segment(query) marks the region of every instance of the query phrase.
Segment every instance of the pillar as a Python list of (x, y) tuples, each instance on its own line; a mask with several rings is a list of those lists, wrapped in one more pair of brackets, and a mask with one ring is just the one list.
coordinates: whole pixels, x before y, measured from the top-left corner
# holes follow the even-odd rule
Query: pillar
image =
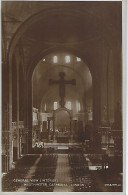
[(74, 124), (75, 134), (76, 136), (77, 130), (77, 120), (74, 120)]
[(70, 135), (72, 135), (72, 118), (70, 118)]
[(17, 133), (17, 157), (19, 158), (20, 149), (20, 145), (19, 142), (20, 141), (19, 137), (20, 139), (19, 132), (20, 134), (19, 129), (19, 64), (17, 61), (17, 83), (16, 81), (17, 85), (17, 131), (16, 129)]
[(50, 129), (50, 119), (48, 119), (48, 135), (49, 137)]
[(112, 49), (110, 48), (109, 52), (109, 56), (108, 69), (108, 118), (111, 126), (112, 123), (113, 125), (114, 119), (114, 106), (115, 102), (114, 97), (115, 96), (114, 93), (114, 58)]
[(9, 169), (9, 151), (10, 153), (9, 148), (9, 132), (10, 134), (9, 127), (9, 69), (7, 61), (2, 58), (2, 131), (1, 135), (2, 141), (2, 172), (7, 172)]
[(114, 64), (114, 103), (115, 101), (114, 110), (114, 122), (116, 117), (117, 103), (119, 103), (122, 111), (122, 67), (121, 52), (121, 45), (117, 43), (115, 47), (116, 48), (113, 48)]
[(93, 78), (93, 122), (95, 126), (99, 126), (100, 122), (100, 77), (98, 73), (96, 73)]
[(31, 79), (29, 78), (25, 78), (24, 83), (24, 128), (25, 144), (25, 153), (31, 153), (32, 147), (32, 86)]
[(9, 165), (9, 169), (13, 168), (12, 167), (13, 157), (12, 142), (13, 138), (12, 133), (12, 67), (13, 63), (10, 59), (10, 63), (8, 64), (9, 72), (9, 81), (8, 79), (9, 85), (9, 109), (8, 124), (8, 128), (9, 136), (8, 134), (9, 138), (9, 161), (8, 159)]
[(53, 116), (53, 137), (55, 134), (55, 118)]
[(102, 54), (102, 58), (100, 66), (101, 83), (100, 92), (101, 99), (100, 110), (100, 125), (103, 126), (109, 125), (109, 114), (108, 116), (109, 105), (108, 96), (109, 96), (108, 92), (109, 88), (108, 83), (109, 67), (110, 50), (110, 47), (104, 40), (103, 38), (101, 42)]
[(28, 111), (27, 113), (28, 117), (27, 115), (28, 125), (28, 153), (31, 153), (32, 149), (32, 83), (30, 78), (28, 78), (28, 97), (27, 101), (28, 99), (27, 105), (28, 103)]

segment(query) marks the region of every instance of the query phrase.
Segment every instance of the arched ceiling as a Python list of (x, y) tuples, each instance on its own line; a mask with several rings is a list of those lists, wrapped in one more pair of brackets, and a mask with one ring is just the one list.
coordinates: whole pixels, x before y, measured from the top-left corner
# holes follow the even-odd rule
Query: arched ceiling
[(15, 48), (19, 46), (22, 54), (21, 58), (24, 58), (23, 66), (25, 66), (26, 73), (30, 72), (32, 73), (37, 63), (45, 54), (51, 50), (55, 50), (58, 48), (62, 49), (65, 48), (75, 51), (80, 55), (83, 59), (88, 61), (92, 69), (96, 72), (95, 67), (98, 66), (100, 59), (100, 52), (102, 48), (103, 39), (110, 47), (117, 44), (121, 42), (121, 32), (122, 34), (121, 25), (121, 2), (64, 2), (48, 2), (44, 1), (40, 2), (33, 2), (27, 1), (17, 2), (13, 2), (2, 2), (2, 10), (3, 32), (6, 42), (7, 47), (9, 47), (9, 57), (15, 53)]
[[(75, 100), (81, 100), (81, 102), (83, 97), (91, 88), (92, 90), (92, 77), (88, 67), (87, 66), (82, 60), (77, 62), (77, 58), (71, 54), (67, 53), (62, 53), (58, 52), (45, 56), (45, 61), (41, 60), (37, 65), (34, 71), (33, 76), (33, 101), (36, 105), (35, 101), (38, 102), (38, 107), (40, 106), (41, 102), (45, 103), (48, 99), (48, 102), (60, 101), (59, 92), (59, 86), (57, 85), (49, 85), (49, 79), (58, 80), (60, 80), (59, 73), (60, 72), (65, 72), (65, 80), (70, 80), (75, 79), (76, 81), (76, 85), (74, 86), (68, 83), (65, 87), (66, 91), (65, 98), (68, 101)], [(71, 63), (65, 63), (65, 55), (69, 55), (71, 59)], [(57, 63), (53, 63), (53, 56), (57, 56), (58, 60), (58, 62)]]

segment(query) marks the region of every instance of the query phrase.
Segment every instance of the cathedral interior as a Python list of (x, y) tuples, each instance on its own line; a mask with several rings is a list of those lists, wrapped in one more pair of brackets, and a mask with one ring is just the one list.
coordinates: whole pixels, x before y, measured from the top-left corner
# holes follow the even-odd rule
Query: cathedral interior
[(57, 1), (53, 2), (43, 1), (3, 1), (1, 6), (2, 10), (2, 137), (2, 192), (123, 192), (123, 143), (122, 110), (122, 5), (121, 1), (115, 1), (111, 2), (107, 1), (92, 2), (88, 1), (78, 2), (61, 2)]

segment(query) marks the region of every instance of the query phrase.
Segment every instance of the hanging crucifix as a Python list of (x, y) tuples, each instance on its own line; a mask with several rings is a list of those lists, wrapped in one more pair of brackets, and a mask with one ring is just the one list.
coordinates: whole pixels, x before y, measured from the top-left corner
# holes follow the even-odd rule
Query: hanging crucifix
[(49, 85), (58, 84), (59, 85), (59, 89), (60, 101), (60, 106), (63, 107), (65, 106), (65, 100), (64, 102), (65, 92), (65, 85), (68, 84), (76, 85), (76, 80), (74, 79), (70, 80), (66, 80), (64, 79), (65, 75), (65, 73), (64, 72), (60, 72), (59, 74), (60, 78), (60, 80), (56, 80), (50, 79), (49, 81)]

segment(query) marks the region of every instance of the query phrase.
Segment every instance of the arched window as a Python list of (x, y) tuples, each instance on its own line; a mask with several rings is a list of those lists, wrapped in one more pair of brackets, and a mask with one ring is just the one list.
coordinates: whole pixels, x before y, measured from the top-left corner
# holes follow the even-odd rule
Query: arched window
[(71, 102), (69, 101), (67, 102), (66, 103), (66, 108), (70, 110), (71, 110)]
[(81, 58), (77, 57), (76, 58), (77, 62), (81, 61)]
[(56, 63), (58, 62), (58, 57), (56, 56), (53, 57), (53, 62)]
[(44, 106), (44, 111), (46, 111), (46, 103)]
[(70, 56), (65, 56), (65, 61), (66, 63), (70, 63)]
[(57, 108), (57, 102), (54, 102), (54, 110), (58, 109)]
[(78, 100), (76, 103), (76, 109), (78, 113), (81, 109), (80, 102)]

